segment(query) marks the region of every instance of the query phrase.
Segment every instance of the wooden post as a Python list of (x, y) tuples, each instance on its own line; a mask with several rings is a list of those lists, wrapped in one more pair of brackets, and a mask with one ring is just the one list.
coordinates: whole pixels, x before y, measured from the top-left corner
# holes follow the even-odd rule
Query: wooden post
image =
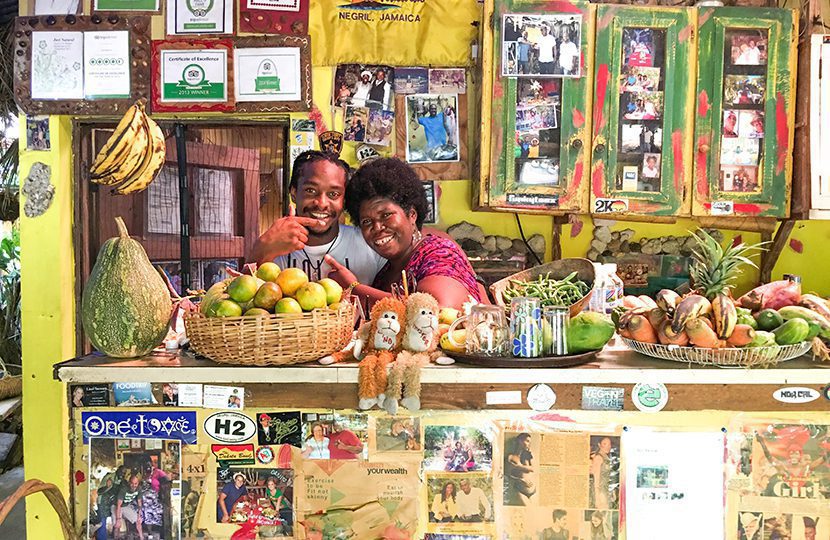
[[(767, 251), (763, 253), (761, 258), (760, 279), (761, 283), (766, 283), (771, 281), (772, 272), (784, 247), (787, 243), (791, 232), (795, 224), (795, 220), (789, 219), (781, 222), (773, 240)], [(770, 233), (762, 233), (762, 239), (769, 242)]]

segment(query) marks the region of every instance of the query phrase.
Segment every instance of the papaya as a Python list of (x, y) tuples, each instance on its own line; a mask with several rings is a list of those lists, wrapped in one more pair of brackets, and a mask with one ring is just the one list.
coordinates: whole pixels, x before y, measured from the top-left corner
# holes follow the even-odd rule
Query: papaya
[(804, 319), (791, 319), (772, 331), (775, 337), (776, 343), (780, 345), (787, 345), (799, 343), (806, 340), (810, 330), (809, 324)]
[(568, 354), (579, 354), (585, 352), (602, 349), (614, 334), (615, 328), (613, 323), (605, 316), (599, 313), (586, 311), (580, 313), (569, 320), (566, 333)]
[(142, 245), (131, 238), (122, 219), (117, 216), (118, 237), (108, 239), (102, 246), (82, 294), (81, 317), (84, 331), (94, 347), (108, 356), (119, 358), (139, 357), (145, 355), (161, 343), (167, 333), (172, 311), (172, 302), (168, 288), (159, 274), (150, 262)]

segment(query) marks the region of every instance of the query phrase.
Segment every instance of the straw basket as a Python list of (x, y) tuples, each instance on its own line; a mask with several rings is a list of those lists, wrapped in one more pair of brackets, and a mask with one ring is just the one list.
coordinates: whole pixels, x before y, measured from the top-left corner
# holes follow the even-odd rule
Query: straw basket
[[(573, 272), (577, 272), (577, 278), (592, 287), (595, 279), (594, 265), (591, 261), (581, 258), (566, 258), (537, 266), (517, 273), (502, 279), (492, 284), (489, 288), (497, 305), (506, 306), (502, 293), (511, 285), (511, 280), (530, 281), (550, 273), (550, 277), (554, 279), (563, 279)], [(570, 316), (575, 316), (582, 311), (584, 307), (590, 299), (592, 291), (590, 290), (583, 298), (570, 306)]]
[(0, 502), (0, 527), (10, 512), (19, 501), (30, 495), (40, 492), (45, 496), (58, 516), (62, 531), (65, 540), (80, 540), (81, 537), (75, 533), (72, 527), (72, 522), (65, 499), (60, 491), (54, 484), (46, 483), (36, 479), (30, 479), (18, 487), (17, 490), (4, 500)]
[(311, 361), (343, 349), (351, 338), (354, 328), (355, 306), (349, 303), (338, 310), (318, 309), (309, 313), (272, 315), (268, 317), (246, 317), (208, 318), (200, 313), (188, 313), (185, 317), (186, 332), (192, 347), (196, 352), (217, 362), (240, 365), (288, 365)]

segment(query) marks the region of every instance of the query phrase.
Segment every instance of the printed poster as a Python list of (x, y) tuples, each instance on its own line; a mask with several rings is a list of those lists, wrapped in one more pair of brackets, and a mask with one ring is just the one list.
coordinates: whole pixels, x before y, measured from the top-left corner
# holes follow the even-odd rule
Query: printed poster
[(227, 102), (227, 50), (162, 50), (160, 54), (161, 58), (161, 103), (180, 103)]
[(724, 470), (725, 436), (723, 432), (656, 432), (645, 429), (630, 428), (622, 433), (622, 442), (625, 449), (625, 495), (626, 513), (625, 528), (627, 540), (650, 540), (664, 536), (666, 531), (672, 531), (671, 538), (678, 540), (697, 540), (703, 538), (724, 538)]
[(84, 100), (83, 74), (84, 58), (84, 38), (82, 32), (37, 32), (32, 32), (32, 55), (31, 96), (35, 100), (41, 99)]
[(420, 487), (418, 472), (418, 461), (395, 460), (387, 462), (340, 461), (307, 461), (303, 463), (304, 488), (298, 500), (297, 521), (304, 534), (300, 533), (300, 538), (408, 538), (406, 531), (416, 530), (418, 526), (418, 494)]
[(131, 94), (130, 89), (130, 62), (129, 31), (89, 31), (84, 33), (84, 48), (85, 52), (84, 67), (84, 91), (86, 99), (106, 99), (129, 98)]
[(503, 510), (498, 526), (501, 534), (510, 534), (512, 538), (561, 538), (572, 540), (619, 539), (620, 479), (620, 437), (612, 434), (556, 431), (542, 432), (512, 427), (502, 432), (500, 465), (502, 479), (497, 487), (497, 497)]
[(239, 102), (278, 101), (297, 101), (301, 99), (301, 86), (300, 49), (293, 47), (274, 47), (272, 48), (234, 48), (235, 99)]
[(167, 0), (167, 35), (202, 34), (227, 34), (233, 32), (233, 0)]

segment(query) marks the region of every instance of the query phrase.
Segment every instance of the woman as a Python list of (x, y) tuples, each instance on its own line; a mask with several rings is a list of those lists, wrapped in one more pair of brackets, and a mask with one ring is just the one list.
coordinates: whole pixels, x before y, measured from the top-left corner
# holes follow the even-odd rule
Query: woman
[(283, 535), (292, 535), (292, 517), (291, 501), (285, 495), (284, 491), (277, 486), (277, 480), (272, 476), (267, 479), (266, 486), (266, 496), (271, 503), (274, 509), (278, 511)]
[(445, 469), (452, 472), (467, 472), (466, 464), (468, 459), (468, 454), (464, 449), (461, 442), (457, 441), (447, 462)]
[(362, 166), (348, 184), (346, 191), (346, 208), (353, 222), (358, 224), (365, 240), (370, 247), (388, 261), (375, 278), (371, 286), (358, 283), (353, 273), (329, 255), (324, 259), (334, 269), (329, 276), (345, 287), (355, 286), (354, 293), (360, 297), (368, 297), (370, 303), (391, 295), (392, 287), (402, 288), (402, 272), (406, 273), (410, 290), (432, 294), (441, 306), (459, 309), (471, 298), (479, 302), (485, 301), (476, 281), (475, 274), (464, 253), (453, 241), (434, 234), (422, 234), (421, 230), (427, 211), (427, 201), (422, 182), (410, 166), (395, 158), (380, 158)]
[(324, 431), (322, 423), (318, 422), (314, 422), (311, 427), (311, 434), (305, 442), (305, 447), (302, 452), (303, 457), (310, 459), (330, 459), (329, 444), (329, 438), (324, 436)]
[(612, 536), (611, 531), (606, 529), (603, 513), (599, 511), (595, 511), (591, 513), (590, 522), (590, 540), (610, 540)]
[(591, 455), (591, 466), (590, 473), (593, 483), (591, 493), (593, 501), (593, 507), (600, 509), (609, 509), (613, 507), (611, 497), (614, 488), (611, 481), (611, 476), (614, 469), (611, 456), (612, 444), (610, 437), (603, 437), (599, 442), (596, 449)]
[(520, 433), (513, 441), (512, 451), (506, 456), (505, 475), (508, 495), (506, 505), (525, 506), (529, 505), (531, 497), (536, 493), (536, 488), (531, 478), (534, 472), (533, 461), (533, 455), (530, 449), (531, 437), (529, 433)]
[(435, 495), (431, 508), (431, 516), (430, 521), (435, 522), (451, 522), (457, 517), (456, 494), (456, 488), (454, 482), (447, 482), (443, 487), (441, 493)]
[(84, 391), (82, 387), (78, 386), (73, 389), (72, 398), (72, 403), (74, 407), (84, 407), (83, 399), (84, 397)]

